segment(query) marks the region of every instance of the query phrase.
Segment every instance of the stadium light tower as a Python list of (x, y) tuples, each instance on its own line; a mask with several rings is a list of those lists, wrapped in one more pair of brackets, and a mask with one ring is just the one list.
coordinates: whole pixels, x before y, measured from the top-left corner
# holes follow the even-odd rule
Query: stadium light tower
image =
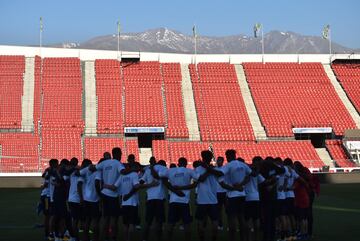
[(40, 22), (39, 37), (39, 43), (40, 57), (42, 57), (42, 50), (41, 52), (42, 48), (42, 40), (43, 24), (43, 20), (41, 16), (40, 18)]
[(327, 40), (328, 40), (329, 44), (329, 60), (331, 64), (332, 47), (331, 38), (331, 32), (330, 25), (328, 24), (325, 26), (324, 27), (322, 33), (322, 37)]
[(262, 37), (261, 41), (262, 55), (262, 61), (264, 64), (264, 40), (263, 25), (260, 23), (256, 23), (254, 26), (254, 37), (257, 38), (260, 31), (261, 31), (261, 39)]
[(117, 47), (118, 59), (121, 59), (120, 48), (120, 39), (121, 27), (119, 19), (117, 22)]
[(192, 32), (193, 30), (194, 44), (194, 59), (195, 57), (194, 61), (195, 63), (195, 67), (197, 70), (197, 63), (196, 59), (197, 51), (197, 31), (195, 23), (193, 26)]

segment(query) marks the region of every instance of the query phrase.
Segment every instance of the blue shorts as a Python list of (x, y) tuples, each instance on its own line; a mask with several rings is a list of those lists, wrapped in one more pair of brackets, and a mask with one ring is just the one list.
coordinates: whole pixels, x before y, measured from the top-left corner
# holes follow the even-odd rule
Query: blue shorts
[(245, 197), (233, 197), (229, 198), (228, 196), (226, 206), (226, 212), (229, 217), (240, 217), (244, 215), (244, 211)]

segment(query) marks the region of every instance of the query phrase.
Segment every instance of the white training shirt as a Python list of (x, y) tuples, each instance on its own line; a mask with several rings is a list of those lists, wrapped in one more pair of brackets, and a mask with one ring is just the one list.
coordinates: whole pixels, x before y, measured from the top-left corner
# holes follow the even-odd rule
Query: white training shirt
[(260, 174), (259, 174), (255, 176), (250, 176), (250, 181), (246, 184), (245, 185), (246, 201), (258, 201), (260, 200), (259, 195), (258, 185), (264, 182), (265, 180), (265, 178)]
[(284, 190), (280, 190), (280, 187), (284, 186), (285, 182), (289, 177), (290, 176), (288, 171), (287, 168), (283, 168), (285, 169), (285, 172), (282, 174), (276, 176), (277, 184), (277, 199), (280, 200), (284, 200), (286, 197), (285, 192)]
[[(220, 185), (218, 181), (217, 184), (217, 193), (225, 193), (228, 191)], [(223, 172), (222, 169), (223, 169), (223, 165), (222, 167), (215, 167), (215, 171), (216, 170)]]
[[(191, 184), (192, 180), (198, 180), (199, 176), (199, 174), (195, 172), (196, 171), (183, 167), (178, 167), (174, 168), (171, 168), (165, 171), (160, 172), (160, 177), (167, 177), (172, 186), (186, 186)], [(174, 193), (170, 191), (170, 198), (169, 203), (183, 203), (188, 204), (190, 200), (190, 190), (182, 190), (185, 195), (184, 197), (180, 197)]]
[[(96, 165), (96, 169), (100, 171), (101, 171), (101, 180), (103, 180), (104, 184), (111, 185), (113, 185), (119, 177), (120, 176), (120, 172), (124, 169), (124, 166), (120, 161), (112, 159), (108, 159)], [(119, 194), (115, 191), (109, 190), (111, 189), (104, 188), (101, 192), (105, 195), (112, 197), (117, 197), (118, 195)]]
[(292, 190), (295, 180), (299, 178), (299, 176), (294, 169), (291, 168), (287, 166), (284, 167), (287, 169), (288, 169), (289, 176), (287, 180), (287, 188), (288, 188), (292, 189), (285, 192), (286, 199), (287, 198), (295, 198), (294, 190)]
[[(217, 177), (213, 175), (209, 175), (205, 180), (204, 182), (199, 182), (197, 186), (197, 204), (216, 204), (218, 203), (217, 196), (217, 186), (218, 184)], [(195, 169), (196, 173), (200, 176), (206, 173), (206, 169), (204, 167), (200, 166)]]
[[(166, 190), (162, 181), (161, 180), (157, 180), (159, 183), (159, 185), (154, 187), (148, 188), (146, 192), (147, 192), (147, 200), (164, 200), (166, 197)], [(152, 182), (156, 179), (152, 176), (151, 172), (151, 169), (149, 168), (148, 167), (145, 171), (145, 172), (141, 179), (147, 184), (153, 183)], [(160, 172), (166, 172), (167, 170), (168, 169), (164, 166), (160, 165), (155, 165), (154, 167), (154, 171), (159, 175)]]
[[(224, 176), (220, 178), (219, 179), (220, 182), (223, 181), (228, 184), (233, 186), (233, 185), (241, 183), (245, 178), (248, 175), (252, 172), (250, 168), (244, 163), (237, 160), (233, 160), (225, 165), (222, 170), (224, 174)], [(236, 197), (242, 197), (246, 196), (245, 191), (228, 191), (227, 193), (227, 197), (231, 198)]]
[(47, 187), (44, 187), (41, 192), (41, 196), (44, 196), (49, 197), (50, 193), (49, 186), (49, 180), (44, 179), (43, 184), (43, 186), (46, 186), (47, 184)]
[[(132, 172), (126, 175), (120, 175), (114, 185), (118, 188), (118, 194), (119, 196), (123, 196), (127, 194), (132, 190), (134, 186), (139, 184), (139, 176), (136, 172)], [(122, 200), (122, 206), (138, 206), (139, 202), (139, 195), (137, 191), (136, 193), (131, 196), (127, 201)]]
[(68, 177), (70, 180), (70, 184), (68, 200), (70, 202), (76, 203), (80, 203), (80, 197), (77, 189), (77, 185), (79, 181), (84, 179), (80, 176), (75, 175), (75, 171)]
[[(99, 171), (91, 172), (89, 169), (89, 167), (83, 168), (85, 169), (80, 170), (80, 175), (82, 176), (83, 180), (83, 197), (85, 201), (90, 202), (98, 202), (99, 200), (99, 196), (96, 190), (96, 188), (95, 184), (96, 180), (101, 180), (101, 172)], [(82, 181), (80, 178), (78, 181)]]

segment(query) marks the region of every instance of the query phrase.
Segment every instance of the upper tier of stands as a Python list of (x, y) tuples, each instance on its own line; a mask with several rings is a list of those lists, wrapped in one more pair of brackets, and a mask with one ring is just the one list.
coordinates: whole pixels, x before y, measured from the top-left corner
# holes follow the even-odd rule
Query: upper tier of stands
[(123, 133), (123, 102), (122, 98), (123, 88), (123, 81), (121, 75), (120, 62), (116, 60), (96, 60), (95, 63), (96, 85), (97, 104), (98, 108), (98, 114), (97, 133), (101, 134), (106, 133)]
[(190, 73), (192, 81), (195, 101), (202, 141), (219, 140), (225, 141), (246, 140), (255, 140), (252, 128), (244, 103), (238, 82), (234, 66), (227, 63), (199, 63), (196, 69), (194, 64), (189, 65)]
[(166, 116), (167, 120), (166, 137), (175, 138), (188, 138), (189, 134), (186, 124), (185, 117), (182, 90), (182, 78), (180, 64), (178, 63), (163, 63), (161, 65), (164, 82), (166, 106)]
[(164, 108), (162, 89), (162, 84), (163, 82), (160, 70), (160, 62), (139, 62), (137, 63), (122, 63), (122, 71), (124, 80), (125, 92), (125, 126), (143, 127), (150, 126), (158, 126), (165, 127)]
[[(236, 150), (238, 157), (244, 158), (247, 163), (251, 163), (252, 158), (256, 156), (260, 156), (264, 158), (268, 156), (286, 158), (288, 157), (300, 161), (306, 166), (316, 168), (322, 167), (324, 164), (320, 159), (310, 141), (271, 141), (267, 142), (214, 142), (213, 145), (214, 154), (217, 156), (221, 156), (225, 157), (225, 151), (231, 148)], [(209, 148), (210, 143), (206, 142), (172, 142), (159, 140), (153, 142), (153, 155), (158, 159), (164, 159), (171, 163), (177, 163), (178, 158), (182, 157), (186, 157), (190, 166), (192, 165), (193, 161), (201, 159), (200, 152)]]
[(336, 93), (321, 64), (319, 63), (268, 63), (264, 64), (260, 63), (244, 63), (244, 67), (246, 75), (252, 94), (256, 106), (261, 120), (266, 129), (267, 135), (271, 137), (285, 136), (283, 137), (293, 136), (292, 131), (292, 127), (332, 127), (336, 135), (343, 135), (344, 130), (355, 128), (356, 126), (350, 115)]
[(334, 72), (351, 101), (359, 113), (360, 113), (360, 62), (354, 63), (355, 62), (351, 62), (347, 63), (334, 63), (332, 66)]
[(22, 110), (21, 105), (22, 105), (23, 85), (23, 77), (25, 69), (25, 56), (0, 56), (0, 128), (11, 129), (21, 129)]

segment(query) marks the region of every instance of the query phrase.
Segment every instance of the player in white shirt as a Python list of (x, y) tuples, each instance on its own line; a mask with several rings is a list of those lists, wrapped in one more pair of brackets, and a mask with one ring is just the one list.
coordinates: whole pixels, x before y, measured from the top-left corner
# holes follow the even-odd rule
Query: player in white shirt
[(159, 182), (159, 186), (152, 187), (147, 189), (146, 213), (145, 218), (145, 223), (143, 235), (143, 240), (148, 240), (149, 232), (151, 225), (155, 219), (155, 228), (158, 239), (161, 239), (162, 235), (162, 227), (165, 220), (165, 201), (167, 193), (166, 194), (166, 189), (163, 182), (159, 177), (159, 173), (167, 170), (166, 166), (166, 162), (163, 160), (159, 160), (157, 164), (154, 158), (150, 160), (150, 166), (145, 170), (144, 174), (141, 178), (141, 182), (148, 184), (152, 183), (155, 180)]
[[(103, 209), (104, 225), (103, 227), (106, 238), (110, 238), (116, 240), (117, 230), (117, 225), (118, 217), (120, 213), (120, 205), (118, 199), (118, 192), (107, 188), (103, 188), (101, 192), (102, 193)], [(119, 177), (121, 172), (124, 168), (124, 166), (121, 162), (122, 150), (118, 147), (114, 147), (112, 153), (113, 159), (108, 159), (94, 166), (89, 167), (92, 172), (97, 170), (101, 172), (101, 179), (104, 185), (113, 185)], [(111, 229), (111, 233), (109, 232)]]
[[(100, 215), (100, 208), (99, 204), (101, 192), (100, 191), (99, 184), (101, 180), (101, 172), (99, 171), (92, 172), (86, 162), (80, 172), (80, 176), (83, 178), (78, 180), (78, 184), (79, 190), (82, 194), (80, 198), (83, 205), (84, 211), (85, 209), (84, 215), (85, 219), (84, 232), (85, 240), (89, 239), (92, 240), (97, 240), (99, 233), (98, 226)], [(91, 161), (85, 159), (83, 164), (85, 161), (91, 163)], [(102, 159), (98, 162), (100, 163), (105, 159)]]
[(70, 169), (64, 177), (64, 181), (65, 180), (69, 181), (70, 187), (69, 186), (68, 202), (68, 206), (70, 213), (72, 230), (71, 234), (73, 235), (72, 240), (78, 239), (79, 237), (79, 232), (78, 225), (79, 227), (79, 222), (82, 218), (82, 210), (80, 202), (80, 197), (78, 191), (77, 184), (78, 186), (78, 180), (82, 178), (78, 174), (77, 176), (78, 168), (78, 159), (74, 157), (70, 161)]
[(289, 236), (293, 239), (297, 238), (296, 237), (296, 230), (295, 209), (294, 202), (295, 198), (294, 189), (294, 185), (295, 181), (299, 179), (302, 180), (302, 179), (297, 173), (294, 169), (293, 161), (289, 158), (284, 159), (284, 167), (288, 170), (289, 174), (289, 177), (287, 181), (287, 186), (285, 190), (286, 197), (285, 201), (286, 205), (288, 220), (289, 218), (289, 227), (288, 227), (290, 234)]
[(172, 240), (173, 230), (177, 222), (182, 221), (187, 239), (190, 239), (191, 235), (190, 224), (192, 220), (189, 203), (190, 199), (190, 189), (195, 187), (196, 185), (192, 184), (192, 181), (196, 181), (199, 179), (199, 175), (194, 170), (186, 168), (187, 164), (187, 159), (182, 157), (178, 161), (178, 167), (172, 168), (169, 169), (160, 173), (160, 177), (168, 180), (170, 187), (178, 188), (182, 189), (184, 188), (187, 190), (183, 190), (184, 196), (180, 196), (175, 192), (171, 191), (170, 196), (168, 214), (168, 240)]
[[(217, 185), (217, 193), (219, 220), (218, 230), (223, 230), (223, 219), (222, 214), (225, 207), (226, 201), (226, 196), (227, 190), (222, 187), (218, 182)], [(217, 165), (215, 169), (221, 171), (222, 171), (223, 167), (224, 159), (222, 156), (219, 156), (216, 161), (216, 163)]]
[(220, 185), (224, 188), (228, 190), (227, 195), (227, 200), (226, 211), (228, 219), (229, 231), (229, 240), (235, 240), (236, 226), (236, 220), (239, 220), (241, 229), (240, 235), (243, 236), (245, 228), (244, 221), (244, 212), (245, 196), (244, 185), (248, 182), (250, 178), (251, 170), (246, 164), (240, 161), (236, 160), (236, 150), (230, 149), (225, 152), (226, 158), (228, 163), (223, 167), (224, 176), (219, 178)]
[(286, 192), (285, 192), (287, 185), (288, 179), (290, 176), (290, 174), (287, 168), (284, 168), (282, 159), (278, 157), (274, 159), (275, 166), (276, 165), (283, 170), (276, 176), (277, 192), (277, 197), (276, 206), (277, 204), (276, 210), (277, 208), (276, 228), (280, 239), (283, 240), (289, 235), (288, 231), (289, 227), (290, 227), (286, 209)]
[(246, 234), (248, 240), (253, 240), (255, 237), (255, 240), (260, 240), (260, 204), (259, 185), (264, 183), (265, 179), (259, 172), (259, 166), (262, 161), (262, 157), (254, 157), (252, 161), (251, 167), (252, 171), (249, 182), (245, 184), (245, 191), (246, 195), (245, 202), (245, 220), (248, 226)]
[(45, 239), (48, 239), (49, 235), (49, 214), (50, 196), (49, 183), (49, 179), (46, 178), (48, 169), (46, 169), (44, 173), (42, 174), (43, 180), (44, 178), (43, 183), (41, 186), (42, 190), (41, 189), (40, 202), (43, 210), (44, 220), (44, 229)]
[(149, 184), (140, 184), (139, 179), (139, 175), (137, 169), (138, 168), (136, 163), (129, 163), (129, 170), (130, 170), (128, 174), (121, 174), (118, 178), (113, 185), (104, 184), (104, 189), (117, 190), (119, 197), (122, 197), (122, 215), (123, 219), (125, 240), (128, 241), (132, 240), (134, 230), (134, 226), (137, 224), (138, 214), (139, 196), (138, 191), (139, 189), (153, 187), (159, 185), (159, 182), (155, 180)]
[(203, 180), (200, 179), (197, 185), (197, 195), (196, 202), (197, 206), (195, 216), (197, 220), (197, 225), (199, 237), (200, 241), (205, 241), (205, 235), (206, 221), (208, 216), (212, 224), (212, 238), (211, 240), (215, 241), (217, 238), (217, 229), (219, 216), (218, 207), (217, 193), (218, 187), (218, 177), (223, 175), (222, 171), (217, 170), (213, 167), (210, 164), (213, 158), (213, 154), (210, 150), (205, 150), (201, 152), (202, 161), (199, 162), (199, 166), (195, 170), (199, 177), (203, 176), (207, 177)]

